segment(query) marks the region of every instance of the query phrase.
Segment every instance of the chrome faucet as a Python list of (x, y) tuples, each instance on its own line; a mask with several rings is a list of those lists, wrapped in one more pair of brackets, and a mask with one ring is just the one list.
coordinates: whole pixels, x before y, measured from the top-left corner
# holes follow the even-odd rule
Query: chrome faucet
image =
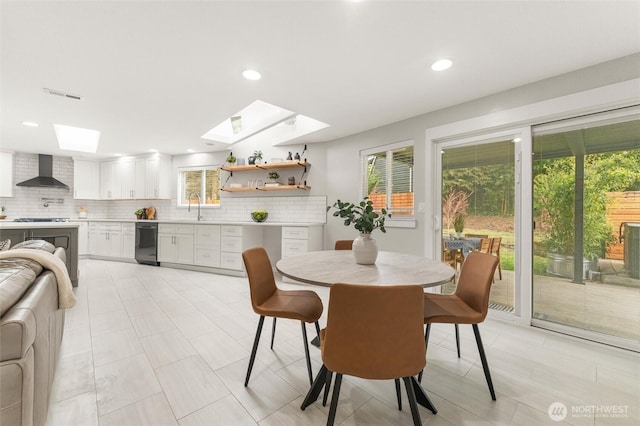
[(202, 218), (202, 217), (200, 213), (201, 203), (200, 196), (197, 192), (193, 192), (189, 194), (188, 199), (188, 210), (186, 211), (190, 212), (191, 200), (194, 194), (196, 198), (198, 203), (197, 206), (197, 219), (199, 222)]

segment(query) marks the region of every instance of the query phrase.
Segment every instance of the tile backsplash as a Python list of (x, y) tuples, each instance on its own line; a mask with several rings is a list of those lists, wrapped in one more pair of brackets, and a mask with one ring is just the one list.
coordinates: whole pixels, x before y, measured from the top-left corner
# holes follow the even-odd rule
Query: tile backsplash
[[(88, 219), (135, 219), (134, 210), (152, 206), (156, 208), (156, 219), (161, 220), (196, 220), (197, 209), (194, 204), (189, 213), (185, 207), (178, 208), (175, 199), (169, 200), (74, 200), (73, 195), (73, 158), (67, 157), (53, 156), (53, 176), (69, 186), (70, 190), (23, 187), (13, 186), (13, 197), (0, 197), (0, 204), (6, 207), (7, 220), (22, 217), (53, 217), (78, 218), (78, 208), (84, 207), (88, 213)], [(222, 197), (220, 208), (202, 207), (201, 214), (205, 220), (226, 221), (250, 221), (250, 211), (258, 209), (269, 211), (269, 223), (326, 223), (326, 196), (318, 196), (242, 197)], [(38, 154), (14, 153), (14, 183), (23, 181), (38, 175)]]

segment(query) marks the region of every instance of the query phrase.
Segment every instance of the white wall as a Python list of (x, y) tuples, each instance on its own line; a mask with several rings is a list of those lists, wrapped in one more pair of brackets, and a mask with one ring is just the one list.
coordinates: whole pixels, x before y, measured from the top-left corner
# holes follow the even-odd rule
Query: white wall
[[(348, 137), (329, 142), (326, 147), (328, 167), (331, 171), (327, 178), (327, 199), (330, 205), (337, 199), (357, 201), (359, 194), (359, 154), (360, 150), (409, 139), (415, 140), (415, 182), (414, 193), (416, 206), (425, 201), (427, 213), (431, 209), (430, 200), (424, 200), (427, 185), (434, 185), (431, 170), (432, 164), (424, 164), (426, 146), (425, 135), (427, 129), (476, 117), (487, 115), (538, 102), (638, 78), (640, 78), (640, 54), (635, 54), (565, 74), (465, 103), (422, 115)], [(423, 213), (417, 213), (415, 229), (387, 228), (386, 234), (376, 232), (374, 236), (381, 250), (386, 250), (424, 255), (424, 227), (432, 225)], [(334, 241), (338, 239), (354, 238), (357, 234), (353, 228), (343, 226), (342, 222), (329, 216), (325, 228), (325, 247), (331, 247)], [(638, 97), (639, 93), (629, 95)]]

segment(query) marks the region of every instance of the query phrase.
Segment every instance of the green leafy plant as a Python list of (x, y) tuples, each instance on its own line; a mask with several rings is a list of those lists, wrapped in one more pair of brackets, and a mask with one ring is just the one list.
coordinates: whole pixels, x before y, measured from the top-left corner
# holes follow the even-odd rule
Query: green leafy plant
[(277, 179), (281, 176), (275, 171), (271, 171), (268, 173), (268, 177), (273, 180)]
[(139, 209), (134, 212), (134, 214), (137, 216), (142, 216), (145, 212), (145, 210), (143, 209)]
[(226, 159), (227, 162), (231, 164), (236, 162), (237, 160), (237, 159), (233, 154), (231, 151), (230, 153)]
[(6, 210), (5, 206), (1, 206), (0, 208), (2, 213), (4, 213)]
[(366, 198), (358, 204), (338, 200), (331, 206), (326, 207), (328, 212), (331, 208), (336, 209), (333, 213), (333, 217), (339, 217), (344, 219), (344, 225), (347, 226), (353, 225), (355, 229), (364, 234), (370, 234), (376, 229), (380, 229), (382, 233), (386, 233), (384, 226), (385, 220), (387, 216), (387, 210), (383, 207), (380, 214), (374, 210), (372, 201)]
[(454, 228), (455, 232), (460, 233), (462, 233), (464, 229), (465, 220), (463, 214), (460, 213), (455, 216), (454, 223)]
[(262, 160), (263, 156), (263, 154), (261, 150), (255, 150), (253, 154), (253, 156), (255, 159), (256, 160)]

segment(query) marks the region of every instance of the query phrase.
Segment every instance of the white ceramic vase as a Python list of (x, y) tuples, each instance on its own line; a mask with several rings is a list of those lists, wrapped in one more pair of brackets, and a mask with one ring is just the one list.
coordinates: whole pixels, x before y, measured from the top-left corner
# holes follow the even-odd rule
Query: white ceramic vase
[(352, 249), (357, 264), (368, 265), (374, 264), (377, 258), (378, 252), (377, 244), (370, 234), (361, 233), (353, 242)]

